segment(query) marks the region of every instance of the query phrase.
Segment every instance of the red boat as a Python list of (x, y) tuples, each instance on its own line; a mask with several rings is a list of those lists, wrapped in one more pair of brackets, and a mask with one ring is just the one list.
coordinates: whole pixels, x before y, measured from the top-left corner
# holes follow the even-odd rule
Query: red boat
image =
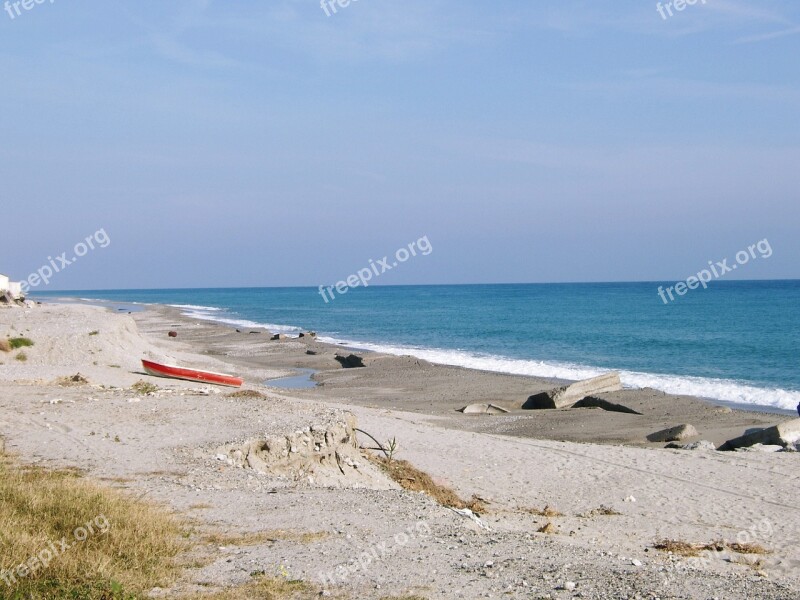
[(243, 384), (243, 380), (235, 376), (224, 374), (169, 365), (165, 365), (142, 359), (142, 364), (146, 372), (151, 375), (155, 376), (199, 382), (234, 387), (239, 387)]

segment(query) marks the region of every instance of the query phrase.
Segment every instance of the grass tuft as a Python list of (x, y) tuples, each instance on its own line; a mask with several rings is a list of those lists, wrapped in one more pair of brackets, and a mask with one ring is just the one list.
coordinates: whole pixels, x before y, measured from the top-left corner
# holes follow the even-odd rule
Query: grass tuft
[(14, 359), (21, 362), (24, 362), (28, 360), (27, 354), (23, 351), (18, 352), (14, 358)]
[(564, 514), (551, 507), (547, 504), (543, 509), (529, 508), (523, 509), (524, 511), (534, 515), (550, 518), (563, 517)]
[(141, 395), (145, 395), (159, 391), (158, 386), (148, 382), (141, 380), (131, 385), (131, 390)]
[(538, 533), (551, 534), (556, 534), (558, 530), (557, 531), (557, 527), (548, 521), (548, 522), (537, 530)]
[(71, 376), (62, 377), (56, 380), (56, 384), (62, 387), (67, 387), (85, 385), (89, 383), (88, 379), (87, 379), (79, 373)]
[(603, 505), (600, 506), (600, 507), (579, 515), (578, 516), (582, 518), (590, 518), (598, 516), (621, 516), (622, 514), (614, 509)]
[(15, 338), (9, 338), (8, 341), (12, 349), (16, 349), (24, 347), (30, 347), (34, 345), (34, 342), (28, 338), (24, 337), (17, 337)]
[(230, 398), (266, 398), (266, 395), (261, 392), (256, 390), (247, 389), (243, 389), (226, 395)]

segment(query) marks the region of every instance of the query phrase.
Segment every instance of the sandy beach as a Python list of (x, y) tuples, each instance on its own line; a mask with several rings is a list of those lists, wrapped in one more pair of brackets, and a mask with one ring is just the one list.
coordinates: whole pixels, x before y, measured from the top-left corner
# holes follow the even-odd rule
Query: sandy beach
[[(22, 362), (11, 353), (0, 354), (0, 433), (7, 451), (24, 463), (81, 469), (87, 476), (147, 498), (228, 533), (291, 530), (297, 536), (244, 546), (221, 546), (212, 564), (190, 570), (172, 589), (152, 590), (155, 597), (178, 597), (183, 593), (241, 585), (256, 571), (274, 574), (286, 572), (313, 585), (321, 595), (348, 598), (745, 598), (800, 599), (800, 504), (796, 492), (797, 452), (682, 450), (647, 441), (648, 434), (680, 424), (692, 424), (699, 434), (684, 442), (707, 440), (718, 446), (752, 428), (767, 427), (792, 418), (787, 415), (741, 410), (649, 389), (613, 391), (606, 398), (640, 414), (597, 409), (519, 410), (527, 397), (563, 382), (433, 365), (410, 357), (376, 357), (306, 338), (273, 340), (266, 330), (233, 328), (183, 317), (178, 309), (153, 305), (134, 313), (78, 304), (44, 304), (33, 307), (0, 309), (0, 337), (26, 336), (35, 342)], [(396, 459), (405, 459), (465, 499), (478, 497), (486, 507), (478, 516), (455, 512), (425, 495), (403, 490), (354, 445), (375, 446), (368, 437), (353, 431), (355, 425), (380, 441), (397, 440)], [(263, 396), (231, 395), (231, 389), (148, 376), (141, 368), (142, 357), (238, 375)], [(767, 554), (739, 553), (728, 545), (692, 558), (655, 549), (662, 539), (705, 545), (718, 541), (760, 544)], [(312, 369), (315, 387), (288, 389), (265, 382), (302, 373), (298, 369)], [(456, 410), (472, 403), (490, 403), (507, 408), (508, 414), (467, 416)], [(345, 368), (335, 356), (353, 353), (368, 359), (367, 368)], [(139, 395), (131, 387), (144, 380), (158, 388)], [(285, 457), (269, 449), (276, 439), (287, 446)], [(336, 461), (319, 460), (320, 446)], [(78, 373), (88, 381), (69, 381)]]

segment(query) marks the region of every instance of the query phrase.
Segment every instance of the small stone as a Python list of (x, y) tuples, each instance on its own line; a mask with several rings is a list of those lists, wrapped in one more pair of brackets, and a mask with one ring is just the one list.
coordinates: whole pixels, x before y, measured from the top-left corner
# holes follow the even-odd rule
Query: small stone
[(637, 559), (630, 560), (632, 565), (637, 567), (641, 567), (643, 563)]
[(576, 583), (571, 581), (566, 581), (563, 587), (566, 590), (571, 592), (575, 590), (576, 586)]

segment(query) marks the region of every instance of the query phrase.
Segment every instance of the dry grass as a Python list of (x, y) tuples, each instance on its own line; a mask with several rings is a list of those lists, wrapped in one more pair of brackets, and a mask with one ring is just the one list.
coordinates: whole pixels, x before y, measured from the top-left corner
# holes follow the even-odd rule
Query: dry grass
[(23, 362), (27, 361), (28, 359), (27, 355), (24, 351), (20, 351), (14, 358), (18, 361)]
[(79, 386), (88, 384), (89, 382), (86, 378), (79, 373), (72, 376), (62, 377), (56, 380), (55, 384), (64, 387)]
[(528, 508), (521, 509), (524, 511), (537, 516), (541, 516), (549, 518), (555, 518), (564, 516), (564, 514), (551, 507), (547, 504), (544, 509)]
[(237, 547), (246, 546), (253, 546), (270, 542), (285, 541), (289, 541), (307, 544), (326, 538), (329, 534), (325, 532), (313, 532), (289, 530), (264, 530), (266, 531), (244, 533), (240, 534), (231, 534), (215, 532), (211, 532), (200, 536), (200, 539), (206, 543), (216, 546), (233, 546)]
[(611, 508), (601, 505), (600, 507), (579, 515), (578, 516), (582, 518), (590, 518), (598, 516), (619, 516), (623, 514)]
[[(182, 578), (182, 568), (203, 565), (219, 558), (215, 546), (242, 546), (285, 540), (300, 543), (309, 543), (326, 537), (328, 533), (285, 530), (273, 530), (237, 535), (193, 532), (185, 520), (179, 520), (159, 508), (82, 478), (75, 470), (52, 471), (37, 467), (19, 466), (0, 453), (0, 576), (6, 575), (12, 583), (11, 589), (0, 579), (0, 597), (14, 599), (143, 600), (154, 587), (168, 588)], [(318, 597), (319, 591), (300, 581), (292, 580), (282, 567), (278, 576), (270, 577), (263, 573), (253, 573), (253, 580), (242, 586), (179, 597), (188, 600), (310, 600)], [(52, 548), (52, 541), (58, 551), (45, 567), (40, 562), (24, 577), (16, 572), (19, 565), (28, 564), (35, 555), (47, 559), (42, 551)], [(92, 528), (84, 541), (76, 540), (79, 527)], [(191, 560), (198, 555), (209, 560), (192, 566)], [(71, 545), (62, 550), (59, 542), (63, 538)]]
[(371, 459), (377, 464), (396, 482), (405, 490), (417, 492), (424, 492), (443, 506), (459, 509), (467, 508), (478, 514), (485, 512), (486, 508), (483, 502), (475, 496), (469, 501), (464, 501), (450, 488), (435, 483), (430, 475), (418, 469), (405, 460), (389, 460), (384, 457), (376, 457), (369, 455)]
[(266, 398), (267, 396), (260, 391), (247, 389), (243, 389), (226, 395), (231, 398)]
[(725, 546), (730, 550), (739, 554), (750, 554), (763, 555), (770, 554), (771, 551), (756, 543), (727, 543), (726, 541)]
[(131, 390), (141, 395), (145, 395), (159, 391), (158, 386), (148, 382), (141, 380), (131, 386)]
[[(103, 488), (68, 471), (51, 471), (17, 466), (6, 457), (0, 456), (0, 569), (14, 572), (13, 593), (15, 598), (78, 598), (92, 600), (126, 600), (144, 596), (152, 587), (169, 585), (178, 574), (174, 560), (182, 548), (179, 522), (157, 508), (112, 489)], [(31, 561), (36, 555), (47, 561), (45, 550), (58, 549), (47, 566)], [(17, 567), (27, 563), (33, 570), (24, 577)], [(70, 548), (62, 548), (58, 542), (64, 538)], [(86, 533), (86, 541), (77, 541)]]
[(319, 592), (302, 581), (292, 580), (286, 577), (269, 577), (255, 574), (253, 582), (240, 586), (210, 593), (200, 593), (187, 596), (181, 596), (181, 600), (311, 600), (316, 600), (319, 596)]
[(550, 534), (552, 535), (558, 533), (557, 527), (548, 521), (548, 522), (537, 530), (538, 533)]
[(761, 555), (768, 554), (771, 552), (757, 543), (744, 543), (728, 542), (721, 540), (705, 544), (695, 543), (690, 543), (678, 540), (663, 540), (656, 543), (653, 547), (658, 550), (688, 557), (695, 557), (700, 555), (704, 551), (720, 552), (726, 550), (740, 554), (756, 554)]

